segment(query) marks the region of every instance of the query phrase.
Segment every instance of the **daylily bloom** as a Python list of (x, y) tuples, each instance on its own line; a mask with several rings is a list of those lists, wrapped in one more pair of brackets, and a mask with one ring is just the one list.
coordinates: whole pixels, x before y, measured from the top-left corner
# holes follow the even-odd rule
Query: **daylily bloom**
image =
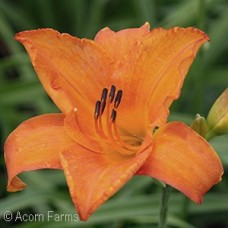
[(182, 122), (167, 122), (170, 104), (179, 97), (183, 81), (194, 58), (200, 46), (210, 38), (198, 29), (177, 27), (167, 30), (160, 28), (150, 31), (148, 22), (139, 28), (127, 29), (115, 32), (107, 28), (100, 30), (94, 40), (76, 38), (66, 34), (61, 34), (51, 29), (42, 29), (18, 33), (15, 38), (24, 45), (30, 56), (33, 65), (44, 88), (62, 113), (41, 115), (24, 122), (10, 134), (5, 145), (5, 157), (8, 173), (8, 191), (16, 191), (24, 189), (26, 185), (16, 176), (21, 172), (45, 168), (60, 169), (64, 171), (72, 199), (82, 220), (86, 220), (94, 211), (135, 175), (147, 175), (162, 181), (181, 191), (196, 203), (201, 203), (203, 195), (215, 184), (220, 181), (223, 171), (221, 162), (214, 150), (203, 138)]

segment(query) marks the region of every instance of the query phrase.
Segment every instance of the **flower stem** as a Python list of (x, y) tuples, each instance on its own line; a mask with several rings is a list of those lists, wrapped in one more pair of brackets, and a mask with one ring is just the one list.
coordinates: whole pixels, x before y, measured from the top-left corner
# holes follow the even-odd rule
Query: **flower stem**
[(165, 186), (167, 187), (163, 187), (162, 192), (162, 197), (160, 209), (160, 218), (158, 226), (158, 228), (165, 228), (167, 227), (167, 223), (168, 207), (169, 200), (171, 193), (172, 187), (171, 187), (167, 185)]

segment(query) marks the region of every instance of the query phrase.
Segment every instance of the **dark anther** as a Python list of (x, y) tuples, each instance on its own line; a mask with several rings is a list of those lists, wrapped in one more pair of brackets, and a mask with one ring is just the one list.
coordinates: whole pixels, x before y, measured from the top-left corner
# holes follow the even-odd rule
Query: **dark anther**
[(114, 123), (116, 118), (117, 113), (113, 108), (111, 115), (111, 119), (112, 123)]
[(122, 90), (118, 90), (114, 103), (114, 108), (117, 108), (119, 105), (121, 101), (123, 91), (122, 93)]
[(101, 102), (101, 108), (100, 112), (101, 110), (100, 114), (102, 115), (106, 106), (106, 102), (107, 101), (103, 100)]
[(116, 87), (113, 85), (112, 84), (109, 96), (110, 103), (112, 103), (113, 100), (115, 96)]
[(106, 101), (108, 90), (107, 88), (104, 88), (102, 92), (101, 99), (101, 101)]
[(100, 110), (101, 102), (99, 101), (97, 101), (95, 107), (94, 118), (97, 119), (98, 119), (98, 118), (100, 114)]

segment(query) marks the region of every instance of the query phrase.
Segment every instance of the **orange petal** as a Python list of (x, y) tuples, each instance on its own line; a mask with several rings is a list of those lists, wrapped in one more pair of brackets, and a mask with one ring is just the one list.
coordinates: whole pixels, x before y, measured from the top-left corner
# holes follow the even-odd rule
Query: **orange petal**
[(114, 62), (118, 62), (121, 58), (129, 52), (136, 41), (142, 39), (145, 35), (149, 33), (150, 29), (150, 26), (148, 22), (139, 28), (134, 28), (121, 30), (117, 32), (115, 32), (108, 28), (107, 27), (98, 32), (94, 40), (107, 52)]
[(64, 116), (61, 114), (51, 114), (49, 115), (44, 115), (33, 118), (26, 121), (19, 125), (9, 136), (5, 144), (5, 158), (8, 174), (8, 191), (15, 191), (22, 190), (26, 186), (16, 175), (22, 172), (26, 171), (46, 168), (61, 169), (61, 166), (59, 158), (59, 152), (64, 150), (74, 142), (66, 135), (65, 130), (63, 126), (63, 122)]
[(102, 204), (125, 184), (135, 173), (144, 162), (151, 152), (152, 148), (148, 145), (152, 141), (149, 137), (142, 146), (137, 155), (131, 156), (122, 156), (116, 152), (102, 155), (86, 149), (75, 144), (70, 150), (62, 153), (61, 160), (62, 164), (67, 180), (72, 199), (82, 220), (87, 220), (90, 215)]
[(97, 135), (95, 128), (93, 115), (89, 116), (90, 115), (84, 115), (84, 122), (79, 121), (82, 119), (78, 116), (78, 115), (77, 111), (74, 111), (70, 113), (65, 117), (64, 122), (65, 129), (70, 137), (76, 142), (82, 146), (86, 147), (88, 149), (93, 150), (91, 151), (101, 152), (100, 143), (99, 141), (101, 140), (100, 136)]
[[(204, 42), (208, 40), (208, 36), (199, 30), (191, 28), (175, 28), (167, 30), (161, 28), (153, 30), (141, 40), (134, 45), (131, 52), (122, 60), (113, 75), (112, 80), (117, 83), (122, 90), (123, 88), (123, 98), (118, 112), (120, 113), (118, 117), (119, 125), (133, 133), (144, 132), (148, 125), (148, 119), (152, 127), (159, 126), (165, 123), (168, 115), (168, 109), (170, 105), (179, 95), (184, 79), (191, 64), (199, 48)], [(133, 115), (128, 115), (130, 111)]]
[(90, 40), (73, 37), (68, 34), (61, 34), (54, 30), (50, 29), (39, 29), (37, 30), (27, 31), (18, 33), (15, 38), (23, 44), (30, 56), (33, 65), (45, 89), (50, 96), (60, 109), (62, 112), (67, 113), (71, 111), (76, 107), (80, 113), (83, 108), (83, 115), (89, 111), (99, 97), (103, 87), (109, 85), (109, 79), (112, 72), (112, 63), (101, 48), (94, 42)]
[(160, 180), (174, 187), (182, 192), (192, 200), (197, 203), (201, 203), (204, 194), (214, 185), (220, 181), (223, 173), (223, 168), (219, 158), (211, 146), (200, 136), (190, 128), (184, 124), (179, 122), (171, 122), (160, 129), (154, 134), (153, 151), (145, 163), (141, 168), (137, 174), (147, 175)]

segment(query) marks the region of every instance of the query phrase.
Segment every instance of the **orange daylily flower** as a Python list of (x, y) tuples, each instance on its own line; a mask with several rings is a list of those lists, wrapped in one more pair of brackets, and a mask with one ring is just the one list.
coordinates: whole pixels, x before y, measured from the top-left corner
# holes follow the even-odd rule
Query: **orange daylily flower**
[(18, 33), (16, 37), (25, 47), (42, 84), (49, 95), (63, 113), (59, 114), (50, 114), (38, 116), (24, 122), (10, 134), (5, 145), (5, 157), (8, 173), (8, 191), (17, 191), (25, 188), (25, 184), (16, 176), (20, 173), (26, 171), (46, 168), (63, 169), (66, 177), (72, 199), (82, 220), (86, 220), (95, 210), (135, 175), (146, 175), (159, 179), (181, 191), (196, 203), (200, 203), (204, 194), (215, 184), (220, 181), (223, 171), (221, 162), (212, 147), (199, 135), (186, 125), (180, 122), (173, 122), (167, 123), (168, 110), (173, 100), (179, 97), (181, 87), (188, 70), (200, 46), (210, 38), (201, 31), (193, 28), (175, 28), (167, 30), (160, 28), (150, 31), (148, 22), (141, 27), (114, 32), (108, 28), (101, 30), (93, 40), (75, 38), (67, 34), (61, 34), (51, 29), (42, 29)]

